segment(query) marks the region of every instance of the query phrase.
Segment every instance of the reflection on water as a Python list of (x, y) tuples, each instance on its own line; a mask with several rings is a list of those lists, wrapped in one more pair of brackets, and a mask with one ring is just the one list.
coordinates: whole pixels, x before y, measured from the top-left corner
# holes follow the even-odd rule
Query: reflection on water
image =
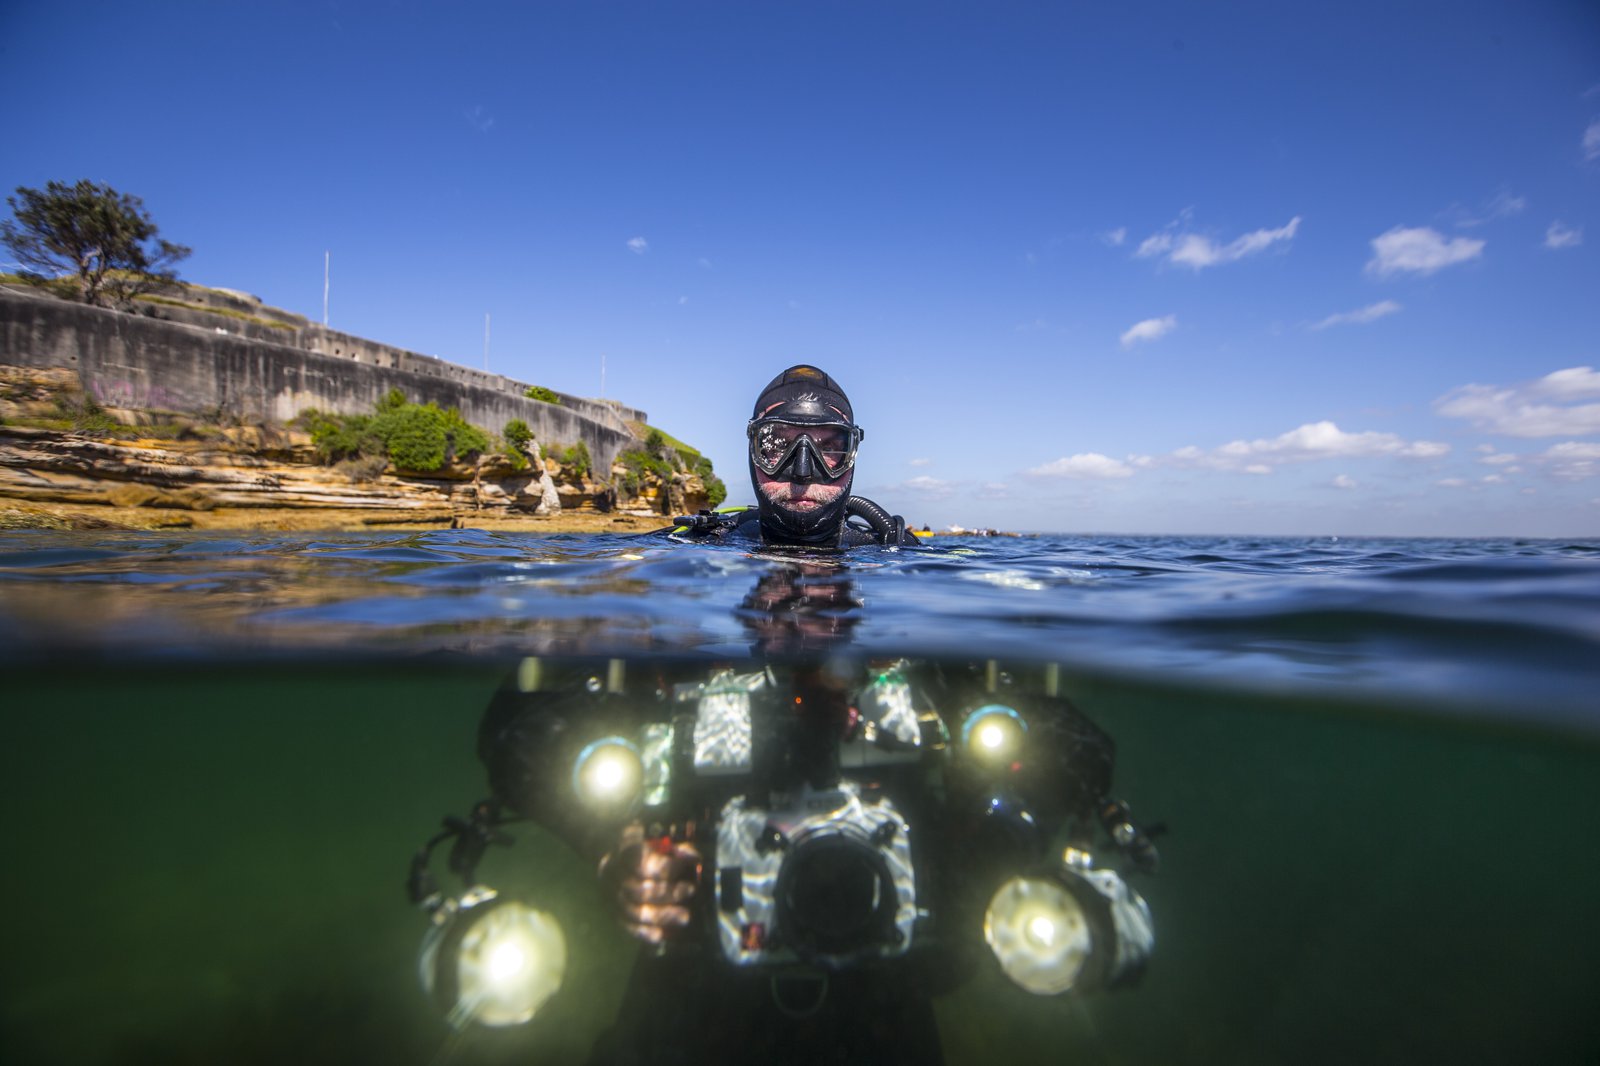
[(998, 655), (1058, 661), (1079, 670), (1294, 696), (1320, 693), (1453, 716), (1510, 717), (1565, 729), (1595, 730), (1592, 693), (1600, 654), (1600, 545), (1516, 540), (1375, 540), (1148, 537), (939, 538), (925, 549), (859, 549), (832, 559), (669, 543), (660, 537), (530, 535), (459, 530), (304, 537), (0, 532), (0, 656), (22, 661), (57, 653), (187, 658), (269, 652), (291, 656), (447, 653), (502, 658), (526, 654), (627, 655), (668, 652), (731, 656), (844, 640), (867, 655), (928, 657)]

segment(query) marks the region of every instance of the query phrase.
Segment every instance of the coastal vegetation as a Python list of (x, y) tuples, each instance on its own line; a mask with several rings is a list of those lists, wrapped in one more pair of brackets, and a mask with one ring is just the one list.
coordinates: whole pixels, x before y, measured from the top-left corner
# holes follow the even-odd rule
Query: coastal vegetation
[(400, 388), (393, 388), (379, 401), (372, 415), (346, 415), (323, 412), (313, 408), (303, 411), (295, 422), (309, 433), (319, 456), (327, 464), (347, 463), (358, 469), (368, 468), (378, 458), (391, 463), (397, 468), (422, 473), (437, 472), (448, 462), (487, 452), (491, 446), (488, 434), (464, 420), (457, 409), (409, 402)]
[(553, 391), (543, 386), (534, 385), (528, 387), (524, 392), (524, 397), (559, 406), (561, 402), (560, 397)]
[[(371, 415), (342, 415), (307, 408), (292, 423), (309, 434), (319, 459), (361, 480), (378, 476), (389, 463), (399, 470), (433, 474), (451, 463), (486, 454), (498, 447), (514, 470), (526, 470), (534, 434), (523, 419), (508, 420), (497, 440), (484, 430), (465, 421), (456, 409), (413, 403), (396, 387), (380, 401)], [(621, 452), (612, 471), (617, 498), (634, 499), (644, 496), (650, 484), (669, 485), (681, 474), (701, 478), (711, 508), (726, 500), (727, 487), (715, 474), (710, 459), (652, 426), (645, 430), (641, 446)], [(593, 477), (593, 463), (587, 444), (581, 440), (563, 449), (551, 449), (550, 455), (578, 481)]]
[[(709, 505), (713, 509), (725, 501), (727, 494), (726, 485), (714, 472), (711, 460), (699, 451), (651, 426), (645, 433), (642, 448), (623, 451), (616, 462), (625, 470), (619, 481), (619, 491), (626, 495), (636, 493), (649, 477), (668, 478), (680, 471), (700, 478), (705, 486)], [(636, 434), (643, 428), (642, 424), (632, 423), (630, 427)]]
[(584, 478), (589, 477), (592, 471), (592, 459), (587, 445), (584, 441), (580, 440), (560, 453), (559, 460), (562, 464), (572, 468), (577, 477)]
[(60, 288), (60, 278), (74, 279), (77, 294), (85, 303), (98, 304), (105, 295), (124, 307), (143, 294), (176, 281), (175, 265), (192, 250), (164, 239), (139, 198), (86, 179), (70, 186), (52, 181), (42, 190), (20, 185), (8, 200), (14, 216), (0, 223), (0, 240), (16, 258), (24, 281)]

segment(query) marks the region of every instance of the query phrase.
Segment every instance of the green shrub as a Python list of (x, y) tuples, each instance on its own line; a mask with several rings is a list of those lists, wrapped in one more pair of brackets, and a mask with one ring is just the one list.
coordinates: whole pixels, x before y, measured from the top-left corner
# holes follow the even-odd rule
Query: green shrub
[(561, 401), (559, 396), (551, 390), (542, 386), (535, 385), (527, 388), (524, 393), (524, 397), (551, 404), (560, 405)]
[(586, 443), (580, 439), (577, 443), (565, 449), (560, 458), (561, 463), (573, 469), (575, 476), (582, 478), (590, 476), (592, 469), (592, 459)]
[(667, 447), (667, 440), (660, 430), (652, 428), (645, 439), (644, 450), (651, 455), (662, 455)]
[(617, 460), (632, 474), (650, 473), (662, 477), (671, 477), (672, 468), (668, 461), (656, 455), (637, 450), (631, 450), (621, 454)]
[(387, 452), (383, 440), (373, 429), (373, 417), (362, 415), (332, 415), (313, 408), (304, 410), (294, 421), (311, 435), (313, 444), (322, 462), (332, 464), (347, 460), (386, 456)]
[(449, 454), (455, 458), (465, 458), (474, 454), (481, 454), (490, 450), (490, 442), (488, 434), (480, 428), (465, 421), (456, 407), (444, 409), (443, 415), (444, 427), (449, 443)]
[(714, 509), (721, 505), (727, 498), (727, 487), (721, 479), (713, 475), (704, 479), (707, 491), (708, 507)]
[(513, 418), (506, 423), (502, 432), (506, 443), (519, 452), (525, 451), (529, 443), (533, 438), (532, 432), (525, 421), (519, 418)]
[(465, 421), (455, 407), (442, 410), (435, 404), (420, 405), (409, 402), (398, 388), (390, 390), (377, 404), (375, 415), (335, 415), (312, 409), (303, 410), (295, 421), (309, 433), (323, 463), (386, 457), (398, 468), (424, 473), (438, 470), (451, 458), (463, 458), (490, 450), (489, 436), (481, 429)]
[(434, 472), (444, 465), (448, 449), (448, 442), (441, 411), (434, 405), (405, 404), (400, 407), (382, 411), (373, 419), (372, 428), (382, 440), (392, 462), (399, 468), (420, 472)]

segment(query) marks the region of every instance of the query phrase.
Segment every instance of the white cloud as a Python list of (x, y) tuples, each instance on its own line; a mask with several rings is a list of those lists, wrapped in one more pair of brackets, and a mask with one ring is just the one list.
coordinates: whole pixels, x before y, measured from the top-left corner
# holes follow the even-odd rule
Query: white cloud
[(915, 467), (926, 467), (932, 465), (932, 459), (920, 457), (914, 458), (908, 461), (908, 465)]
[(630, 238), (626, 243), (627, 248), (635, 254), (642, 255), (646, 253), (649, 247), (646, 239), (641, 236)]
[(1448, 444), (1425, 441), (1407, 441), (1395, 434), (1373, 431), (1346, 433), (1330, 420), (1306, 424), (1274, 438), (1232, 441), (1208, 452), (1192, 446), (1177, 450), (1160, 462), (1169, 465), (1243, 471), (1249, 473), (1269, 473), (1274, 467), (1290, 463), (1327, 459), (1387, 457), (1429, 459), (1446, 455), (1450, 449)]
[(1119, 247), (1125, 243), (1127, 236), (1127, 229), (1124, 227), (1120, 227), (1102, 234), (1101, 238), (1104, 243), (1112, 247)]
[(1354, 311), (1334, 314), (1311, 326), (1311, 330), (1322, 330), (1336, 325), (1369, 323), (1385, 316), (1397, 313), (1402, 310), (1402, 305), (1395, 300), (1384, 300)]
[(1573, 401), (1600, 396), (1600, 374), (1588, 366), (1559, 370), (1535, 381), (1513, 386), (1470, 384), (1459, 387), (1435, 401), (1435, 411), (1446, 417), (1466, 419), (1482, 431), (1517, 437), (1535, 437), (1600, 434), (1600, 403), (1579, 403)]
[(1579, 398), (1587, 396), (1600, 397), (1600, 374), (1589, 367), (1583, 366), (1555, 371), (1533, 383), (1531, 388), (1536, 395), (1564, 398)]
[(1545, 237), (1544, 246), (1549, 249), (1560, 249), (1576, 247), (1583, 243), (1583, 234), (1582, 227), (1568, 227), (1559, 221), (1553, 221), (1548, 228)]
[(1348, 475), (1340, 474), (1335, 477), (1331, 483), (1333, 487), (1340, 489), (1353, 489), (1357, 487), (1358, 483)]
[(1176, 315), (1167, 315), (1160, 318), (1147, 319), (1137, 323), (1122, 334), (1120, 339), (1123, 349), (1131, 348), (1135, 343), (1153, 341), (1172, 331), (1177, 325)]
[(1433, 229), (1425, 227), (1412, 228), (1396, 227), (1371, 241), (1375, 256), (1366, 265), (1367, 272), (1383, 277), (1404, 271), (1427, 275), (1445, 267), (1477, 258), (1481, 255), (1486, 241), (1462, 237), (1448, 239)]
[(1586, 129), (1582, 138), (1582, 146), (1584, 154), (1586, 160), (1592, 161), (1600, 158), (1600, 119), (1596, 119)]
[(1586, 442), (1565, 442), (1551, 447), (1536, 458), (1555, 477), (1564, 480), (1583, 480), (1600, 475), (1600, 443)]
[(1518, 456), (1514, 453), (1491, 453), (1485, 455), (1477, 461), (1489, 465), (1504, 466), (1517, 462)]
[(678, 298), (678, 302), (679, 306), (687, 305), (689, 298), (685, 295), (683, 295)]
[(1514, 196), (1503, 190), (1475, 212), (1469, 212), (1464, 209), (1455, 210), (1455, 224), (1461, 227), (1468, 228), (1479, 226), (1503, 217), (1515, 216), (1526, 209), (1528, 203), (1524, 197)]
[(1191, 267), (1196, 271), (1214, 265), (1231, 262), (1262, 252), (1274, 244), (1292, 240), (1302, 219), (1298, 215), (1278, 229), (1260, 229), (1244, 235), (1225, 245), (1220, 245), (1208, 237), (1186, 231), (1188, 216), (1187, 212), (1163, 231), (1143, 240), (1135, 254), (1139, 258), (1164, 257), (1169, 263)]
[(713, 268), (713, 263), (707, 258), (701, 257), (697, 259), (697, 264), (700, 268), (709, 270)]
[(1454, 477), (1439, 480), (1434, 483), (1440, 486), (1448, 488), (1458, 488), (1465, 487), (1469, 484), (1466, 479)]
[(467, 122), (481, 134), (486, 134), (494, 127), (495, 119), (487, 113), (481, 105), (477, 105), (463, 113)]
[(1081, 453), (1061, 458), (1032, 469), (1027, 472), (1033, 476), (1070, 479), (1110, 479), (1131, 477), (1134, 471), (1128, 464), (1099, 453)]
[(899, 492), (912, 494), (931, 499), (941, 499), (950, 497), (956, 493), (957, 487), (954, 483), (927, 476), (917, 476), (893, 488)]

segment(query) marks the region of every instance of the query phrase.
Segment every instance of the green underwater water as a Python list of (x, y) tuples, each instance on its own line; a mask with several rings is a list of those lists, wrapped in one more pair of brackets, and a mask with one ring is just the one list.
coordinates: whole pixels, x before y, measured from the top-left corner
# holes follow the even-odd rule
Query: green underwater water
[[(460, 813), (488, 791), (475, 751), (477, 720), (503, 676), (496, 662), (281, 662), (140, 669), (100, 661), (11, 668), (4, 676), (3, 802), (9, 821), (0, 891), (0, 1061), (24, 1063), (431, 1063), (578, 1062), (617, 1011), (635, 950), (598, 899), (591, 870), (552, 838), (519, 826), (517, 848), (490, 853), (484, 879), (534, 893), (565, 925), (574, 965), (563, 993), (529, 1027), (453, 1034), (423, 994), (414, 965), (424, 919), (404, 898), (406, 863), (446, 813)], [(1157, 949), (1141, 985), (1081, 999), (1033, 998), (987, 972), (935, 1005), (947, 1063), (1595, 1062), (1600, 1059), (1600, 870), (1591, 829), (1600, 810), (1600, 747), (1592, 737), (1384, 707), (1154, 685), (1065, 674), (1062, 691), (1117, 741), (1116, 791), (1144, 820), (1166, 822), (1160, 874), (1137, 881), (1155, 916)]]

